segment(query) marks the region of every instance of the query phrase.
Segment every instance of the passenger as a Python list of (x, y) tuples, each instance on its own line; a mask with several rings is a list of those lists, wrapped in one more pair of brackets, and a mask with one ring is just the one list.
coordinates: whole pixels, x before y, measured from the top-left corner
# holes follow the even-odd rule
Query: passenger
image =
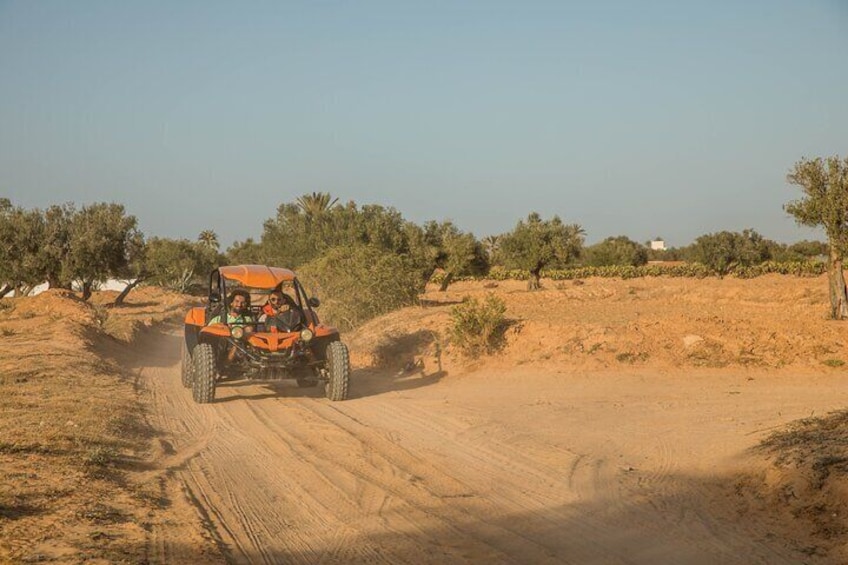
[[(239, 326), (244, 328), (245, 333), (253, 333), (256, 322), (249, 309), (250, 303), (250, 296), (248, 292), (242, 289), (235, 289), (230, 295), (229, 299), (230, 309), (227, 313), (227, 324), (232, 327)], [(222, 323), (222, 317), (220, 315), (213, 317), (208, 324), (218, 323)]]
[(282, 291), (275, 290), (270, 293), (267, 303), (263, 306), (261, 315), (259, 321), (260, 323), (264, 323), (268, 317), (272, 317), (277, 315), (282, 311), (289, 308), (289, 303), (285, 299)]
[(275, 290), (270, 293), (267, 304), (263, 307), (259, 322), (264, 325), (268, 331), (284, 331), (289, 332), (293, 331), (302, 323), (303, 317), (299, 309), (291, 298), (283, 292), (279, 290)]

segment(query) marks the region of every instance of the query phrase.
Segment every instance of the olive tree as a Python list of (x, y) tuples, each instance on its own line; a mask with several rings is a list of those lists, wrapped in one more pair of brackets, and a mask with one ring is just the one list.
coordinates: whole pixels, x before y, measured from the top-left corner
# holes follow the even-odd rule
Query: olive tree
[(601, 242), (586, 248), (584, 261), (586, 265), (597, 266), (609, 266), (613, 265), (634, 266), (646, 265), (648, 258), (648, 252), (646, 247), (622, 235), (615, 237), (609, 237)]
[(227, 250), (225, 256), (225, 262), (229, 264), (269, 264), (274, 262), (266, 260), (262, 245), (251, 238), (247, 238), (246, 240), (234, 242)]
[(783, 207), (801, 225), (824, 228), (828, 241), (828, 273), (832, 319), (843, 319), (848, 317), (848, 295), (843, 270), (844, 251), (848, 246), (848, 157), (842, 159), (834, 156), (829, 158), (803, 159), (798, 161), (787, 176), (787, 181), (791, 184), (799, 186), (803, 194), (802, 198), (788, 203)]
[(42, 274), (39, 265), (39, 254), (43, 243), (44, 227), (44, 218), (39, 210), (29, 210), (13, 206), (8, 199), (0, 199), (0, 297), (14, 290), (19, 295), (27, 295), (33, 287), (43, 281)]
[(740, 233), (725, 231), (703, 235), (697, 238), (689, 250), (689, 258), (706, 266), (720, 278), (728, 274), (737, 266), (748, 266), (762, 263), (770, 258), (768, 242), (753, 229), (747, 229)]
[(803, 240), (792, 244), (787, 247), (787, 252), (791, 260), (814, 260), (828, 255), (828, 245), (824, 242), (812, 240)]
[(174, 239), (153, 237), (146, 244), (144, 263), (150, 282), (166, 288), (180, 292), (186, 292), (196, 278), (204, 276), (211, 271), (215, 263), (215, 254), (211, 252), (208, 246), (201, 242), (193, 242), (186, 239)]
[(81, 281), (83, 300), (87, 300), (91, 295), (94, 284), (114, 276), (119, 276), (127, 266), (129, 241), (138, 235), (136, 216), (126, 215), (123, 205), (112, 203), (96, 203), (82, 208), (70, 219), (68, 253), (63, 259), (67, 273), (71, 279)]
[(63, 288), (70, 289), (73, 277), (69, 270), (68, 256), (69, 257), (71, 234), (71, 223), (77, 211), (73, 203), (67, 203), (59, 205), (52, 205), (46, 208), (43, 213), (44, 227), (38, 261), (42, 279), (47, 281), (49, 288)]
[(444, 275), (440, 287), (440, 291), (445, 291), (456, 276), (484, 273), (488, 265), (485, 251), (481, 243), (470, 233), (461, 232), (451, 221), (438, 222), (430, 221), (425, 224), (424, 228), (426, 240), (434, 249), (433, 266), (444, 270)]
[(122, 306), (126, 298), (131, 291), (149, 278), (150, 274), (146, 264), (147, 254), (147, 244), (142, 233), (136, 230), (128, 239), (126, 251), (127, 261), (123, 267), (115, 276), (126, 281), (126, 287), (115, 297), (114, 306)]
[(584, 239), (585, 231), (577, 224), (563, 224), (559, 217), (555, 216), (550, 220), (543, 220), (537, 212), (531, 212), (525, 221), (519, 221), (514, 230), (500, 237), (499, 256), (506, 267), (527, 270), (531, 275), (528, 281), (528, 290), (535, 290), (541, 287), (540, 281), (542, 269), (549, 266), (563, 266), (580, 255)]

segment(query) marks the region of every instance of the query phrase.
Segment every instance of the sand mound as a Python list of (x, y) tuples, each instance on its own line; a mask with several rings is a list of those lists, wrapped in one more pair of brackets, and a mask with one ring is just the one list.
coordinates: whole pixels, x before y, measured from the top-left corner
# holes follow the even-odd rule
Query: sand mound
[[(713, 368), (729, 367), (767, 369), (783, 368), (830, 371), (848, 362), (843, 324), (827, 320), (827, 283), (824, 277), (809, 279), (773, 275), (746, 281), (735, 279), (689, 279), (649, 278), (634, 280), (588, 279), (579, 283), (544, 281), (544, 290), (527, 293), (521, 281), (500, 281), (495, 288), (491, 283), (463, 282), (452, 285), (446, 293), (429, 287), (420, 306), (408, 308), (371, 322), (349, 337), (356, 360), (364, 365), (425, 363), (438, 352), (443, 363), (468, 364), (452, 349), (449, 338), (450, 309), (467, 297), (482, 298), (493, 292), (506, 303), (508, 322), (503, 347), (497, 354), (476, 362), (500, 367), (530, 364), (564, 365), (576, 370), (598, 370), (631, 366), (671, 370), (702, 367)], [(414, 339), (422, 332), (428, 332), (427, 339)]]

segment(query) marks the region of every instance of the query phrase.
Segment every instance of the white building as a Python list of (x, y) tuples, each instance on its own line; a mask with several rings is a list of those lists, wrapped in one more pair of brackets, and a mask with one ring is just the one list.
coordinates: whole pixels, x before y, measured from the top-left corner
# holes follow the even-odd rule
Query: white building
[[(121, 291), (125, 289), (128, 283), (126, 280), (110, 279), (96, 285), (92, 290), (106, 290)], [(30, 291), (29, 296), (34, 296), (39, 294), (48, 289), (49, 283), (45, 282), (36, 286)], [(80, 282), (76, 281), (72, 284), (72, 288), (77, 291), (81, 291)], [(12, 297), (16, 295), (15, 291), (12, 291), (5, 296)]]
[(650, 243), (650, 248), (653, 250), (663, 250), (663, 252), (666, 248), (664, 240), (660, 239), (655, 239), (657, 240), (652, 240)]

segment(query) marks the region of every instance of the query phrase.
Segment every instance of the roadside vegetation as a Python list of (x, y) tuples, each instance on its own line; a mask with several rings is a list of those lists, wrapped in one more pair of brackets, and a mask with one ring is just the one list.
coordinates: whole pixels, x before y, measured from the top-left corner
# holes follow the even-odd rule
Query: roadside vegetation
[(136, 218), (114, 203), (97, 203), (78, 209), (71, 203), (30, 210), (15, 206), (7, 199), (0, 199), (0, 294), (26, 295), (37, 285), (46, 281), (50, 288), (78, 289), (86, 301), (101, 282), (111, 278), (127, 281), (127, 289), (116, 297), (115, 305), (121, 305), (130, 291), (141, 285), (154, 285), (184, 293), (203, 286), (206, 274), (216, 265), (246, 263), (279, 265), (303, 271), (325, 303), (327, 320), (346, 329), (357, 326), (372, 317), (414, 302), (426, 283), (437, 283), (443, 292), (455, 281), (471, 279), (526, 280), (529, 291), (541, 288), (541, 279), (567, 280), (598, 276), (632, 278), (648, 276), (749, 278), (772, 273), (803, 276), (829, 274), (832, 318), (848, 317), (848, 297), (841, 265), (848, 238), (848, 159), (831, 158), (798, 161), (786, 179), (801, 188), (804, 197), (784, 207), (802, 225), (824, 227), (828, 242), (802, 241), (789, 245), (767, 239), (753, 229), (703, 234), (688, 246), (655, 250), (624, 235), (614, 235), (587, 246), (583, 226), (531, 212), (508, 232), (479, 239), (448, 220), (417, 224), (406, 219), (396, 209), (375, 204), (342, 203), (327, 192), (313, 192), (279, 205), (274, 216), (266, 220), (259, 235), (237, 242), (222, 253), (215, 231), (203, 230), (195, 240), (147, 237), (138, 230)]
[(451, 309), (450, 341), (464, 354), (473, 358), (485, 353), (491, 353), (502, 348), (504, 344), (504, 335), (508, 322), (505, 317), (506, 305), (502, 299), (493, 294), (489, 294), (482, 301), (472, 297), (465, 297), (464, 301)]

